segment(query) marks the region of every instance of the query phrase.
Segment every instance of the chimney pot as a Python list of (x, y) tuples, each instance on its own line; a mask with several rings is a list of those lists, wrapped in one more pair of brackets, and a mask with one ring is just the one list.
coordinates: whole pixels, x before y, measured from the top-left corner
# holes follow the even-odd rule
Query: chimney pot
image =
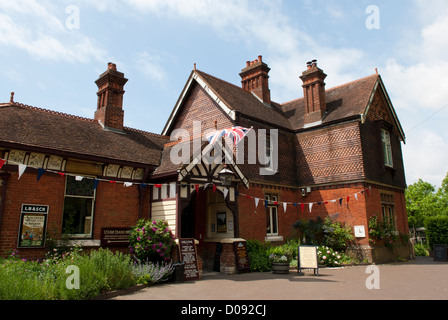
[(117, 71), (117, 68), (115, 63), (109, 62), (108, 65), (108, 69), (111, 70)]
[(262, 57), (260, 54), (258, 57), (258, 61), (261, 62), (262, 62)]

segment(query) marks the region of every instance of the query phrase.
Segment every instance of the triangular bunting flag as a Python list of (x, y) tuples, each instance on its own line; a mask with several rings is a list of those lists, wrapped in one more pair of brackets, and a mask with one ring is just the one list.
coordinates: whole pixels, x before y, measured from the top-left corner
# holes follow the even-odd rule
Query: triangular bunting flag
[(199, 186), (200, 185), (196, 184), (194, 186), (196, 190), (197, 193), (199, 193)]
[(63, 178), (65, 175), (66, 174), (62, 172), (58, 172), (59, 175)]
[(157, 188), (161, 188), (163, 186), (160, 184), (155, 184), (156, 189)]
[(37, 181), (39, 181), (42, 176), (46, 171), (45, 169), (39, 168), (38, 170)]
[(27, 167), (26, 165), (20, 164), (18, 166), (18, 172), (19, 176), (18, 179), (20, 180), (21, 177), (25, 171)]
[(217, 188), (217, 186), (215, 185), (213, 185), (213, 193), (215, 193)]
[(94, 189), (96, 190), (98, 185), (100, 181), (101, 180), (94, 179)]
[(342, 205), (342, 202), (343, 198), (340, 198), (339, 200), (339, 204)]
[(356, 194), (358, 193), (354, 194), (355, 199), (358, 201), (358, 194)]
[(346, 200), (348, 205), (350, 198), (350, 196), (349, 197), (348, 195)]
[(134, 183), (126, 182), (124, 183), (124, 187), (126, 187), (127, 188), (132, 186), (133, 184)]
[(371, 187), (369, 185), (369, 188), (365, 191), (367, 191), (367, 195), (371, 196), (370, 195), (370, 191)]
[(140, 183), (140, 188), (144, 189), (147, 188), (147, 184), (143, 183), (141, 185)]
[(305, 204), (301, 203), (303, 204), (299, 204), (301, 205), (301, 211), (303, 214)]
[(265, 204), (265, 208), (268, 208), (268, 205), (269, 201), (268, 200), (264, 200)]
[(0, 159), (0, 170), (6, 162), (6, 160), (2, 159)]
[(224, 199), (226, 199), (229, 191), (226, 187), (223, 191), (224, 197)]
[(259, 200), (259, 198), (255, 198), (255, 208), (257, 208), (259, 203), (260, 198)]
[(81, 176), (76, 176), (75, 179), (77, 181), (82, 181), (83, 179), (83, 177)]
[(108, 181), (115, 186), (116, 185), (116, 181)]
[(283, 203), (284, 214), (285, 212), (286, 214), (287, 207), (287, 203)]
[(309, 203), (309, 210), (311, 214), (313, 203)]

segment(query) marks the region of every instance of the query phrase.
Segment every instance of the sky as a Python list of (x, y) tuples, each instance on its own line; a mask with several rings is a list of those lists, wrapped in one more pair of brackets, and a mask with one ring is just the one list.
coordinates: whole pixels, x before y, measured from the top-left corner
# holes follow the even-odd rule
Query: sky
[(368, 0), (154, 0), (0, 0), (0, 103), (9, 101), (11, 92), (15, 92), (14, 101), (93, 119), (97, 101), (95, 80), (106, 70), (108, 61), (116, 64), (129, 80), (125, 87), (124, 105), (126, 126), (155, 133), (161, 132), (196, 62), (198, 69), (239, 86), (242, 82), (239, 74), (249, 60), (262, 56), (271, 69), (269, 82), (272, 100), (281, 103), (303, 97), (300, 75), (306, 68), (306, 62), (315, 59), (327, 75), (326, 83), (329, 88), (373, 74), (376, 67), (384, 82), (407, 138), (402, 146), (408, 186), (422, 179), (439, 188), (448, 171), (448, 132), (445, 123), (448, 118), (448, 36), (448, 0)]

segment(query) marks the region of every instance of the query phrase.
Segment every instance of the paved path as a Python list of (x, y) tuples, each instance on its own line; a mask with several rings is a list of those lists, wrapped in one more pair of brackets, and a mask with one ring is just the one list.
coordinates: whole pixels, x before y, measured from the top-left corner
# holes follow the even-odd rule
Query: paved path
[[(209, 273), (204, 275), (202, 280), (193, 282), (173, 283), (148, 287), (132, 294), (115, 297), (115, 300), (256, 300), (395, 300), (448, 300), (448, 263), (434, 262), (432, 258), (416, 257), (418, 258), (409, 262), (375, 266), (377, 273), (366, 273), (367, 266), (358, 266), (335, 269), (320, 269), (319, 277), (314, 276), (312, 271), (305, 271), (305, 275), (298, 275), (297, 271), (292, 271), (287, 275), (275, 275), (271, 273), (253, 273), (237, 275), (222, 275), (218, 273)], [(369, 284), (379, 284), (379, 289), (368, 289), (366, 285), (367, 279)], [(379, 275), (376, 282), (371, 281), (375, 275)]]

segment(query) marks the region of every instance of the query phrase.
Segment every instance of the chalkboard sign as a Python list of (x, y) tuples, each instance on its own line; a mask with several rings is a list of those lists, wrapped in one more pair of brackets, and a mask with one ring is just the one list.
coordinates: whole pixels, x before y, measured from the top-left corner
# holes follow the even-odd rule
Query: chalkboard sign
[(434, 244), (433, 251), (434, 261), (447, 261), (447, 245), (445, 244), (436, 244), (435, 246)]
[(185, 263), (184, 268), (184, 281), (195, 280), (199, 280), (199, 273), (197, 261), (197, 256), (195, 243), (195, 239), (179, 239), (179, 244), (180, 260)]
[(301, 273), (302, 268), (303, 269), (313, 269), (315, 275), (317, 271), (317, 276), (319, 275), (318, 258), (317, 251), (317, 247), (313, 246), (299, 246), (298, 249), (298, 273)]
[(215, 255), (214, 260), (213, 271), (220, 272), (220, 261), (221, 255), (223, 251), (223, 248), (222, 243), (217, 243)]
[(247, 248), (247, 243), (244, 241), (237, 241), (239, 242), (234, 242), (234, 247), (236, 260), (237, 268), (239, 273), (243, 273), (250, 272), (250, 265), (248, 253)]

